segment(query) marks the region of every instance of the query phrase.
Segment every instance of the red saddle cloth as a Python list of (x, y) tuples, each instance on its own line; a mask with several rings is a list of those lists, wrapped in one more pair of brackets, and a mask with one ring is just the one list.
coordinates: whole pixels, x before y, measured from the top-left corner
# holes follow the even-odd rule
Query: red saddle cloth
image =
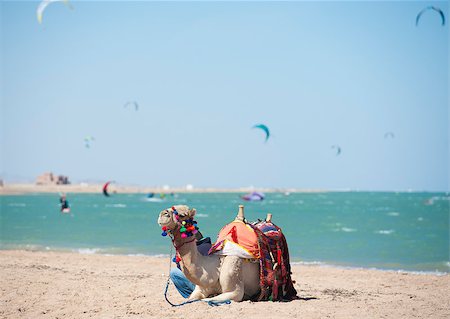
[(298, 298), (296, 288), (295, 290), (291, 276), (291, 271), (288, 247), (285, 237), (280, 228), (271, 222), (261, 221), (256, 223), (250, 224), (254, 230), (257, 236), (260, 250), (260, 286), (261, 290), (259, 295), (256, 299), (259, 301), (265, 300), (280, 301), (290, 301)]

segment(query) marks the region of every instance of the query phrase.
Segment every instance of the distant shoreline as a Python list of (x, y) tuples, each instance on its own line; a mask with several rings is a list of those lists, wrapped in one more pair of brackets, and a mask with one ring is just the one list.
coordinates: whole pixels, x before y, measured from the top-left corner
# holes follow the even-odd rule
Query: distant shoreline
[[(167, 189), (163, 187), (131, 186), (116, 184), (111, 184), (110, 191), (118, 193), (124, 193), (128, 194), (133, 193), (140, 193), (144, 194), (153, 193), (163, 193), (167, 194), (174, 193), (247, 193), (253, 191), (257, 191), (269, 193), (277, 192), (300, 193), (321, 193), (328, 192), (327, 190), (313, 189), (276, 188), (199, 188), (176, 187)], [(6, 184), (0, 188), (0, 195), (17, 195), (33, 193), (98, 193), (102, 192), (103, 184), (89, 184), (85, 183), (62, 185), (49, 185), (23, 184), (16, 183), (12, 184)]]
[[(175, 187), (171, 188), (154, 186), (138, 186), (115, 184), (111, 184), (109, 188), (110, 192), (130, 194), (137, 193), (137, 194), (160, 193), (168, 194), (173, 193), (248, 193), (254, 191), (266, 193), (329, 193), (352, 192), (383, 192), (406, 193), (440, 193), (449, 194), (448, 191), (405, 190), (369, 190), (347, 189), (315, 189), (283, 188), (271, 188), (247, 187), (227, 188), (207, 187), (199, 188)], [(102, 193), (103, 184), (94, 184), (82, 183), (62, 185), (38, 185), (30, 183), (5, 183), (0, 188), (0, 196), (5, 195), (17, 195), (37, 193)]]

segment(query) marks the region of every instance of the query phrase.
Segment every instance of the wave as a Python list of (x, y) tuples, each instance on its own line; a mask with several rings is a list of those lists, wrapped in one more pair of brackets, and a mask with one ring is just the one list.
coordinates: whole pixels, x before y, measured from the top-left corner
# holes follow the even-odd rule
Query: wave
[(101, 252), (101, 249), (99, 248), (78, 248), (71, 251), (76, 252), (82, 254), (97, 254)]
[(389, 230), (381, 230), (375, 231), (376, 234), (380, 234), (387, 235), (391, 234), (395, 232), (396, 231), (391, 229)]
[(393, 272), (401, 274), (425, 275), (446, 276), (450, 275), (450, 262), (445, 263), (449, 269), (444, 271), (438, 270), (410, 270), (402, 269), (386, 268), (367, 266), (368, 267), (356, 266), (342, 265), (338, 263), (334, 263), (318, 261), (298, 261), (296, 262), (291, 262), (291, 265), (310, 266), (326, 267), (333, 268), (353, 270), (371, 270), (387, 272)]
[(126, 208), (128, 206), (125, 204), (117, 203), (119, 204), (107, 204), (106, 207), (122, 208)]
[(25, 207), (28, 206), (24, 203), (9, 203), (8, 206), (13, 207)]
[(291, 262), (291, 265), (308, 265), (306, 266), (313, 265), (326, 265), (326, 263), (318, 261), (300, 261), (298, 262)]
[(355, 232), (358, 230), (355, 228), (353, 228), (342, 226), (342, 223), (337, 222), (333, 224), (338, 228), (331, 229), (335, 232)]
[(390, 212), (386, 214), (389, 216), (391, 216), (396, 217), (400, 215), (400, 213), (398, 212)]

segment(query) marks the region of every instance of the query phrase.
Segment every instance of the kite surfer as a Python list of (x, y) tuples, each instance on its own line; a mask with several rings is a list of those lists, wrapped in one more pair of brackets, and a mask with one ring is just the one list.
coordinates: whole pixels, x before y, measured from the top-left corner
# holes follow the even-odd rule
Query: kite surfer
[(61, 194), (60, 199), (61, 208), (60, 209), (61, 213), (68, 213), (70, 212), (70, 208), (69, 203), (67, 199), (65, 194)]

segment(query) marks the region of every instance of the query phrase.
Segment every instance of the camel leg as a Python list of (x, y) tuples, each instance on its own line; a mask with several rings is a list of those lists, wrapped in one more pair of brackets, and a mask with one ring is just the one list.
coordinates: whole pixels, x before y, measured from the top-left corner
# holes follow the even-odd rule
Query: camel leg
[(193, 300), (202, 299), (206, 297), (208, 295), (205, 295), (201, 288), (199, 286), (195, 286), (194, 290), (189, 297), (188, 300)]
[(238, 301), (242, 301), (244, 294), (244, 283), (242, 279), (242, 259), (236, 256), (226, 256), (224, 260), (221, 268), (219, 281), (221, 286), (222, 293), (214, 297), (210, 298), (202, 299), (205, 301), (212, 301), (219, 302), (229, 300)]

